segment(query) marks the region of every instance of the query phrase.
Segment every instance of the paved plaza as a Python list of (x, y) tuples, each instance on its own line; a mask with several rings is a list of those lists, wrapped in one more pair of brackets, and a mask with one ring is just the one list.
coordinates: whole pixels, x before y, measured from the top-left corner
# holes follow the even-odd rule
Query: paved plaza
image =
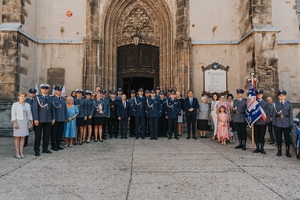
[(102, 143), (93, 143), (76, 146), (48, 155), (43, 154), (39, 157), (34, 157), (33, 146), (33, 135), (31, 135), (29, 146), (25, 148), (26, 158), (19, 160), (14, 158), (13, 138), (0, 137), (0, 198), (5, 200), (14, 199), (31, 199), (52, 200), (64, 199), (69, 200), (86, 199), (116, 200), (175, 199), (206, 199), (273, 199), (300, 199), (300, 160), (296, 159), (293, 147), (291, 160), (285, 156), (276, 157), (276, 146), (266, 145), (266, 155), (251, 153), (249, 141), (247, 151), (233, 149), (236, 144), (221, 145), (217, 142), (209, 139), (186, 140), (184, 136), (179, 140), (161, 138), (157, 141), (144, 140), (131, 138), (126, 140), (116, 139), (107, 140)]

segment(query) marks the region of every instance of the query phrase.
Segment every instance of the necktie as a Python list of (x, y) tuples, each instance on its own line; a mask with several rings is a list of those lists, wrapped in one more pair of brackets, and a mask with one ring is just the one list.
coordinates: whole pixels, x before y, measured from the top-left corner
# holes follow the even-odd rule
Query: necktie
[(190, 97), (190, 103), (192, 106), (193, 101), (192, 97), (191, 99)]
[(124, 100), (123, 102), (124, 108), (126, 108), (126, 104)]

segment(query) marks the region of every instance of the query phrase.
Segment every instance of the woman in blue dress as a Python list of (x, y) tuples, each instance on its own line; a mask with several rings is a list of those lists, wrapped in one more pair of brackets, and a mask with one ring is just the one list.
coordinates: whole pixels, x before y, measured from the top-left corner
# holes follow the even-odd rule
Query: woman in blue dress
[(65, 139), (66, 144), (65, 147), (72, 147), (73, 145), (73, 139), (76, 138), (76, 116), (78, 115), (79, 111), (77, 106), (74, 106), (74, 100), (72, 97), (68, 97), (66, 100), (67, 108), (67, 121), (65, 124), (64, 130), (64, 134), (63, 136)]

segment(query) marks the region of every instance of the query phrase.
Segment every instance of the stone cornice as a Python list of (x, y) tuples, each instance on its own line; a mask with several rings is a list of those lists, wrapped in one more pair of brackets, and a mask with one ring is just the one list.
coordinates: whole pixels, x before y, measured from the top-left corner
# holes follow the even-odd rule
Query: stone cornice
[(274, 27), (270, 28), (261, 28), (263, 29), (254, 28), (246, 34), (241, 38), (240, 39), (226, 40), (192, 40), (192, 44), (195, 45), (237, 45), (241, 43), (244, 40), (251, 35), (255, 33), (268, 32), (272, 32), (279, 33), (281, 29)]
[(22, 24), (18, 23), (2, 23), (4, 24), (0, 24), (0, 32), (18, 32), (27, 38), (34, 42), (38, 44), (83, 44), (83, 39), (75, 40), (51, 40), (39, 39), (34, 37), (28, 33), (23, 30), (22, 29)]

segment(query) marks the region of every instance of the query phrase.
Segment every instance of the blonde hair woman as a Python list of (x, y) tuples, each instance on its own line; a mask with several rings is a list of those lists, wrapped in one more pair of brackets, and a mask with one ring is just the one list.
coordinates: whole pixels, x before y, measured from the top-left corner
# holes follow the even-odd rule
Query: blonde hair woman
[(30, 129), (33, 125), (32, 120), (32, 115), (30, 105), (27, 103), (25, 103), (26, 97), (26, 93), (20, 92), (18, 96), (18, 102), (16, 102), (12, 105), (11, 118), (13, 125), (14, 147), (15, 145), (16, 156), (14, 156), (18, 159), (26, 157), (23, 153), (23, 149), (24, 145), (25, 137), (29, 135), (29, 127)]

